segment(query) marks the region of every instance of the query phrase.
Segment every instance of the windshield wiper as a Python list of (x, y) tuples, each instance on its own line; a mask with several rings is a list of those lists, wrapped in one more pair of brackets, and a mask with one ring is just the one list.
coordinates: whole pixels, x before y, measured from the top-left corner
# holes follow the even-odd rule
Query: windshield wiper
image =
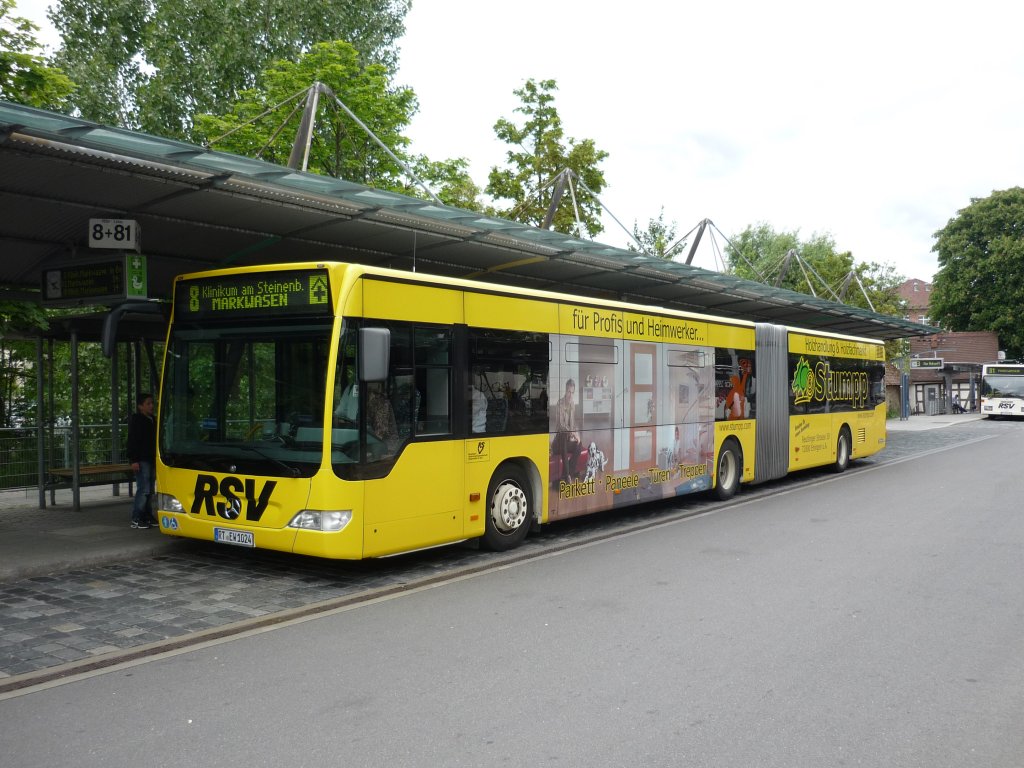
[(187, 466), (194, 469), (198, 469), (210, 471), (216, 471), (217, 467), (210, 457), (192, 452), (180, 451), (163, 451), (161, 454), (165, 463), (169, 466), (178, 467)]
[(234, 447), (244, 450), (253, 452), (257, 454), (262, 458), (275, 464), (287, 471), (291, 477), (296, 478), (300, 476), (300, 469), (269, 455), (257, 448), (247, 445), (238, 445)]

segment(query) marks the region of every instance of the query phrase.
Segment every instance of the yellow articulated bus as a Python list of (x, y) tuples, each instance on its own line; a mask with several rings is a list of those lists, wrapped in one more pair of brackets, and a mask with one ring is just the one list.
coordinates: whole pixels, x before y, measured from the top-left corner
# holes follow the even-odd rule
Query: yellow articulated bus
[(878, 341), (629, 304), (339, 263), (311, 263), (239, 268), (181, 276), (176, 280), (159, 403), (157, 483), (158, 518), (164, 534), (333, 558), (379, 557), (474, 538), (496, 551), (515, 547), (534, 526), (578, 515), (706, 490), (727, 499), (744, 483), (776, 479), (795, 469), (829, 465), (842, 472), (851, 459), (873, 454), (886, 446), (883, 347)]

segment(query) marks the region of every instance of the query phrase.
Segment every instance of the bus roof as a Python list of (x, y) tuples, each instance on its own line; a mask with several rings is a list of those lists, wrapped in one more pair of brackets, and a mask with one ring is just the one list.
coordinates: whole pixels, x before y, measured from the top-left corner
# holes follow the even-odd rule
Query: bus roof
[[(347, 279), (351, 280), (366, 276), (386, 278), (390, 280), (427, 284), (448, 288), (455, 288), (569, 303), (585, 306), (598, 306), (642, 313), (681, 317), (753, 328), (757, 321), (719, 316), (711, 312), (704, 313), (681, 310), (671, 307), (658, 306), (578, 295), (570, 292), (545, 290), (484, 282), (460, 278), (452, 278), (418, 272), (414, 273), (386, 268), (338, 262), (309, 262), (305, 263), (287, 263), (236, 268), (227, 268), (180, 275), (177, 279), (183, 281), (209, 276), (242, 272), (261, 274), (273, 270), (345, 270)], [(872, 344), (880, 343), (879, 339), (804, 327), (778, 321), (778, 324), (800, 333), (852, 340)]]

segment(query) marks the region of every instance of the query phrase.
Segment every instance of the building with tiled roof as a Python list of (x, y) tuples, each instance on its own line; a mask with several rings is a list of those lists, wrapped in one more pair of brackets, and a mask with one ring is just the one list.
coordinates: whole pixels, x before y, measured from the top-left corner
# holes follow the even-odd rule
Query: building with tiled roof
[[(999, 349), (997, 334), (991, 331), (972, 331), (968, 332), (943, 332), (936, 335), (911, 339), (907, 359), (894, 361), (888, 367), (886, 382), (891, 404), (899, 411), (899, 385), (902, 372), (909, 375), (909, 407), (911, 413), (944, 413), (952, 410), (953, 396), (957, 396), (965, 408), (976, 410), (978, 406), (981, 364), (998, 361)], [(929, 308), (932, 285), (920, 279), (908, 279), (897, 289), (905, 304), (904, 319), (931, 325), (936, 324), (929, 317)]]

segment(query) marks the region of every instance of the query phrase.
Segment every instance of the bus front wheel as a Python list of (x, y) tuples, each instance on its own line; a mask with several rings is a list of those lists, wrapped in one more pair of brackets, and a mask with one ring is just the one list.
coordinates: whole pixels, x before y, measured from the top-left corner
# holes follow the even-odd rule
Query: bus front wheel
[(739, 449), (733, 441), (724, 443), (718, 455), (715, 492), (716, 497), (721, 500), (727, 500), (733, 497), (739, 489), (742, 467)]
[(849, 465), (851, 457), (851, 436), (848, 428), (845, 425), (840, 431), (837, 443), (836, 460), (833, 466), (834, 472), (841, 473), (845, 471)]
[(524, 540), (531, 525), (531, 491), (529, 482), (522, 470), (512, 464), (499, 469), (492, 478), (488, 490), (488, 505), (484, 536), (482, 542), (486, 548), (495, 551), (504, 551), (516, 547)]

